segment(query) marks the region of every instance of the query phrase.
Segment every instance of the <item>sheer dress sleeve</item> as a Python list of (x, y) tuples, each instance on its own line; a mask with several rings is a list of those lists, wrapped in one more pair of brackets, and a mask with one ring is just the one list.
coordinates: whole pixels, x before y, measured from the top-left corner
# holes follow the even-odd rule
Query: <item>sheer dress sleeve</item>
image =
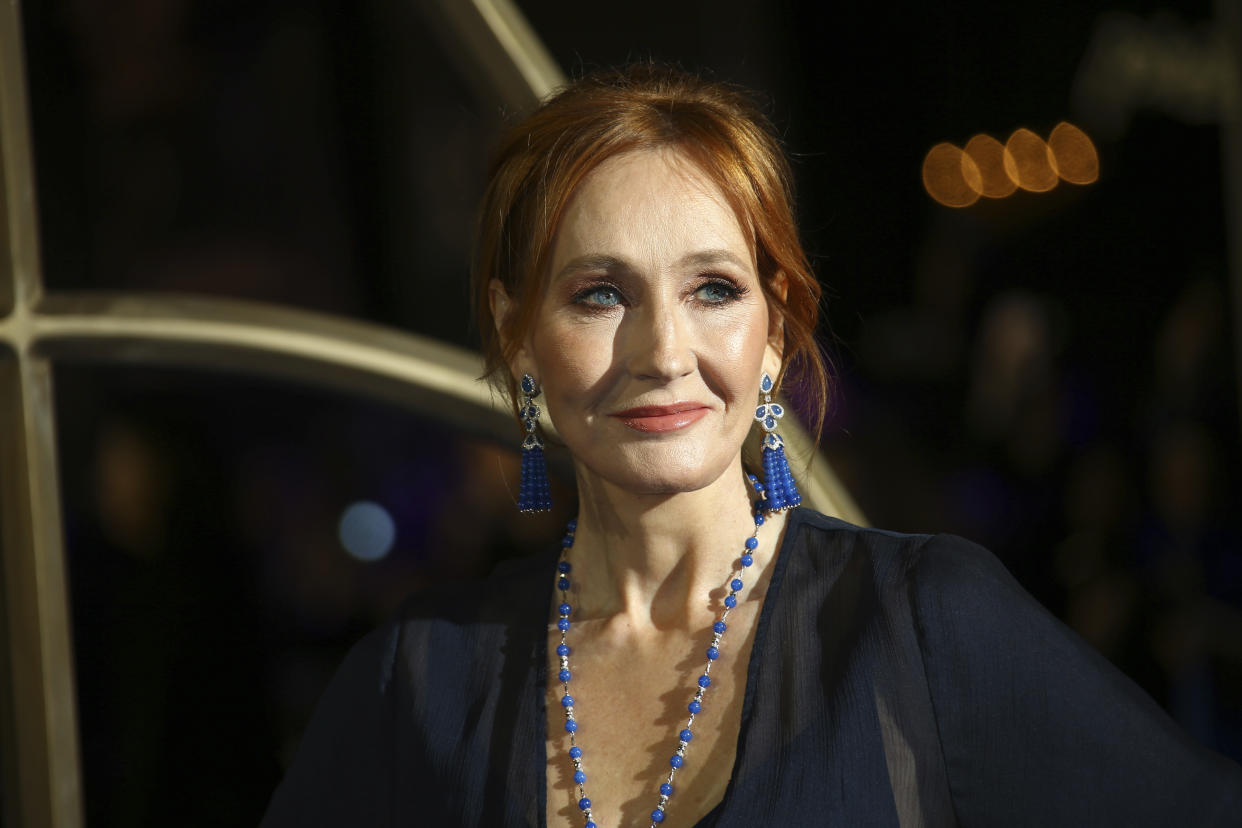
[(1030, 597), (990, 553), (957, 537), (937, 536), (920, 550), (909, 580), (914, 619), (956, 817), (961, 826), (1006, 825), (1242, 826), (1242, 773), (1236, 765), (1198, 746), (1137, 686)]
[(395, 706), (394, 667), (399, 629), (395, 621), (373, 631), (353, 646), (322, 696), (301, 741), (294, 762), (274, 794), (261, 824), (262, 828), (362, 825), (383, 828), (393, 824), (389, 807), (392, 800)]
[(488, 581), (443, 585), (418, 592), (403, 603), (393, 620), (355, 644), (321, 698), (291, 766), (269, 804), (262, 828), (441, 826), (531, 826), (541, 822), (544, 807), (543, 668), (546, 621), (552, 581), (539, 576), (551, 571), (551, 562), (541, 559), (500, 566)]

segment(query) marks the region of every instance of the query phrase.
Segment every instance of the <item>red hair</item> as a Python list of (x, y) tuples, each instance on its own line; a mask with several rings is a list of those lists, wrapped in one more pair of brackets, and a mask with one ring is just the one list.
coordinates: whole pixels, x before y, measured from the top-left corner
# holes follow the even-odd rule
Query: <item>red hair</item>
[[(505, 134), (492, 164), (479, 218), (472, 286), (488, 379), (503, 386), (516, 402), (516, 384), (506, 366), (530, 330), (547, 283), (552, 243), (565, 208), (582, 180), (606, 159), (634, 150), (676, 148), (720, 188), (744, 229), (749, 228), (759, 280), (775, 321), (783, 327), (781, 380), (795, 385), (813, 436), (818, 434), (827, 405), (828, 371), (815, 338), (821, 289), (800, 243), (794, 217), (792, 173), (768, 119), (742, 90), (661, 65), (637, 64), (622, 69), (592, 74), (568, 85)], [(498, 279), (515, 306), (498, 332), (489, 302), (489, 282)]]

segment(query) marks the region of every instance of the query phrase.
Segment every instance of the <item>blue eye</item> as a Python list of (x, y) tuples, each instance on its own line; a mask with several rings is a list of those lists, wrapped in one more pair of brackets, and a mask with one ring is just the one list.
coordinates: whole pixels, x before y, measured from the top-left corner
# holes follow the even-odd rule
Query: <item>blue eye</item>
[(621, 296), (618, 290), (610, 286), (602, 285), (591, 288), (578, 295), (577, 301), (588, 304), (607, 307), (620, 304)]
[(709, 282), (699, 287), (696, 292), (700, 299), (709, 303), (718, 304), (727, 302), (738, 297), (739, 291), (733, 286), (723, 282)]

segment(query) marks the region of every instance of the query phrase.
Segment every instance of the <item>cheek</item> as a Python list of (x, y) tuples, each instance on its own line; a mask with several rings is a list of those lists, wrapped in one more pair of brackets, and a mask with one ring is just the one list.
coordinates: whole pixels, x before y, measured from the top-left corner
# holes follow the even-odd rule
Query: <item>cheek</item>
[(706, 361), (720, 388), (721, 395), (731, 402), (740, 402), (749, 408), (763, 368), (763, 360), (767, 343), (767, 309), (752, 309), (714, 325), (713, 333), (704, 340), (713, 343), (706, 353)]
[(580, 402), (590, 398), (590, 390), (597, 388), (610, 370), (613, 350), (611, 328), (594, 320), (586, 322), (552, 323), (540, 329), (542, 335), (536, 335), (533, 340), (535, 363), (542, 375), (540, 380), (553, 396)]

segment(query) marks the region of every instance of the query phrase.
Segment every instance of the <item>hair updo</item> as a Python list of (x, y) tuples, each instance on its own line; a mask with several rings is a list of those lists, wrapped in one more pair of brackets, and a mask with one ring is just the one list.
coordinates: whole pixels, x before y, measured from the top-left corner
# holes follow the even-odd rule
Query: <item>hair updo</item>
[[(529, 333), (548, 281), (552, 242), (567, 204), (583, 179), (606, 159), (634, 150), (674, 148), (691, 161), (720, 189), (749, 238), (764, 296), (783, 330), (781, 381), (796, 388), (794, 397), (816, 436), (825, 414), (829, 382), (826, 364), (815, 339), (821, 289), (800, 243), (794, 216), (792, 172), (769, 121), (744, 90), (666, 66), (639, 63), (620, 69), (595, 73), (572, 82), (504, 134), (492, 163), (478, 221), (472, 288), (488, 379), (517, 401), (516, 384), (508, 368), (509, 359)], [(489, 283), (494, 278), (502, 284), (515, 306), (499, 332), (489, 306)]]

